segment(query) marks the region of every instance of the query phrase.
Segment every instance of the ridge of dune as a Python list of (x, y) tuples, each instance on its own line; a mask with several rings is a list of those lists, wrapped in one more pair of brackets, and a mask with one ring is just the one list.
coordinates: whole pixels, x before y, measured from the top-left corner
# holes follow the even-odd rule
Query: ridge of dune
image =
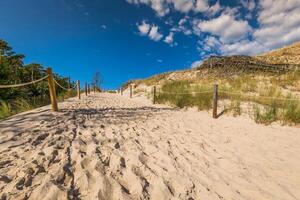
[(59, 104), (60, 112), (54, 114), (46, 107), (23, 113), (0, 122), (0, 199), (115, 199), (271, 199), (291, 200), (300, 198), (300, 139), (299, 128), (275, 125), (269, 126), (255, 124), (252, 120), (245, 117), (236, 118), (225, 116), (217, 120), (211, 118), (209, 113), (176, 109), (161, 105), (153, 105), (147, 100), (141, 97), (132, 99), (114, 94), (93, 94), (80, 100), (74, 98)]

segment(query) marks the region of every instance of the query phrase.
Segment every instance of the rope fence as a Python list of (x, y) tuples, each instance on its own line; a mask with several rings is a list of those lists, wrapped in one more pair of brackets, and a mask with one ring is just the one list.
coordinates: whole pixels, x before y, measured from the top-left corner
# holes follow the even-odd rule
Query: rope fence
[[(52, 110), (54, 111), (58, 111), (58, 107), (57, 100), (56, 90), (55, 86), (57, 86), (64, 90), (69, 91), (76, 89), (78, 98), (81, 99), (81, 90), (80, 83), (79, 79), (73, 87), (70, 87), (70, 77), (69, 80), (69, 87), (71, 88), (67, 88), (61, 85), (54, 77), (51, 68), (47, 68), (46, 70), (42, 70), (44, 71), (48, 74), (47, 75), (39, 79), (31, 81), (32, 82), (18, 84), (8, 85), (0, 85), (0, 89), (4, 89), (15, 88), (23, 87), (25, 86), (34, 84), (39, 83), (47, 79), (48, 81), (49, 92), (51, 101)], [(94, 92), (96, 91), (94, 85)]]
[[(72, 90), (70, 88), (66, 88), (60, 84), (58, 83), (56, 79), (53, 79), (56, 85), (60, 87), (60, 88), (64, 90), (68, 91)], [(76, 85), (75, 84), (75, 86), (76, 86)]]
[(184, 95), (197, 94), (201, 94), (212, 93), (212, 91), (208, 91), (194, 92), (179, 93), (169, 92), (159, 91), (156, 93), (161, 94), (165, 94), (180, 95)]
[[(257, 101), (261, 99), (266, 99), (282, 101), (293, 102), (298, 102), (298, 100), (300, 104), (300, 98), (288, 97), (279, 97), (265, 96), (246, 94), (238, 92), (234, 92), (223, 90), (219, 90), (218, 88), (218, 84), (215, 84), (212, 90), (199, 91), (181, 92), (157, 91), (157, 86), (153, 86), (153, 92), (151, 92), (153, 96), (153, 104), (156, 104), (158, 96), (159, 95), (187, 95), (208, 94), (212, 94), (212, 98), (213, 118), (217, 118), (218, 117), (217, 110), (218, 105), (218, 101), (220, 97), (219, 95), (234, 95), (239, 96), (242, 98), (248, 99), (250, 100)], [(133, 90), (134, 88), (132, 84), (129, 86), (130, 92), (130, 98), (134, 97), (133, 96)], [(122, 88), (118, 90), (119, 94), (123, 95), (123, 88)], [(231, 96), (227, 97), (230, 98), (230, 97)]]
[(32, 81), (27, 83), (16, 84), (12, 85), (0, 85), (0, 89), (16, 88), (25, 86), (35, 84), (41, 82), (49, 77), (49, 75), (46, 76), (37, 80)]
[(300, 98), (296, 98), (282, 97), (274, 97), (266, 96), (250, 95), (240, 93), (230, 92), (222, 90), (219, 90), (219, 93), (234, 95), (237, 95), (242, 97), (255, 98), (271, 99), (275, 100), (290, 101), (300, 101)]
[[(235, 95), (244, 97), (255, 98), (261, 98), (270, 99), (279, 100), (296, 101), (300, 101), (300, 98), (296, 98), (282, 97), (273, 97), (267, 96), (249, 95), (235, 92), (231, 92), (222, 90), (218, 90), (219, 93), (227, 94), (231, 95)], [(181, 93), (171, 92), (159, 91), (155, 93), (158, 94), (162, 94), (179, 95), (187, 95), (202, 94), (213, 93), (213, 91), (209, 91), (193, 92), (189, 92)]]

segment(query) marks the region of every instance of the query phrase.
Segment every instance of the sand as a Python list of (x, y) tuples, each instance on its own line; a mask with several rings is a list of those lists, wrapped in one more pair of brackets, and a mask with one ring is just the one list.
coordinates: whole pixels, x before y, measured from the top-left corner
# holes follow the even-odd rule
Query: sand
[(300, 199), (300, 128), (275, 125), (266, 126), (256, 124), (253, 120), (246, 117), (237, 117), (224, 116), (214, 120), (209, 112), (185, 111), (161, 105), (153, 106), (150, 101), (140, 98), (129, 99), (127, 95), (122, 96), (115, 94), (93, 94), (80, 100), (74, 98), (59, 104), (60, 112), (52, 113), (48, 106), (24, 113), (0, 122), (0, 199), (50, 199), (169, 199), (201, 199), (205, 200), (216, 199), (268, 199), (277, 200)]

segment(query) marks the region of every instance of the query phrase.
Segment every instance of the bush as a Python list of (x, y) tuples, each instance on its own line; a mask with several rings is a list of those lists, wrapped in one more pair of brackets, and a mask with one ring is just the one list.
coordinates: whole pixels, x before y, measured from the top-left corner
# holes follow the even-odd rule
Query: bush
[(10, 106), (9, 104), (1, 100), (0, 103), (0, 119), (6, 118), (7, 117), (11, 115), (11, 111)]
[(275, 121), (278, 120), (278, 109), (275, 104), (271, 104), (273, 105), (262, 108), (265, 110), (261, 111), (261, 110), (258, 106), (254, 107), (255, 118), (255, 122), (260, 123), (266, 124), (270, 124)]
[(294, 101), (289, 101), (291, 102), (287, 103), (284, 109), (284, 114), (283, 121), (290, 123), (300, 124), (300, 102)]

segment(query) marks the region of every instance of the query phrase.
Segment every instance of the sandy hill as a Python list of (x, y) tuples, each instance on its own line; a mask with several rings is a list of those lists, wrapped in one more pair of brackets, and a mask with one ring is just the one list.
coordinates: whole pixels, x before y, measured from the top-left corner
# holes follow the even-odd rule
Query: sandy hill
[(289, 46), (284, 47), (267, 53), (257, 56), (256, 57), (256, 58), (264, 61), (269, 63), (278, 64), (300, 64), (300, 41)]

